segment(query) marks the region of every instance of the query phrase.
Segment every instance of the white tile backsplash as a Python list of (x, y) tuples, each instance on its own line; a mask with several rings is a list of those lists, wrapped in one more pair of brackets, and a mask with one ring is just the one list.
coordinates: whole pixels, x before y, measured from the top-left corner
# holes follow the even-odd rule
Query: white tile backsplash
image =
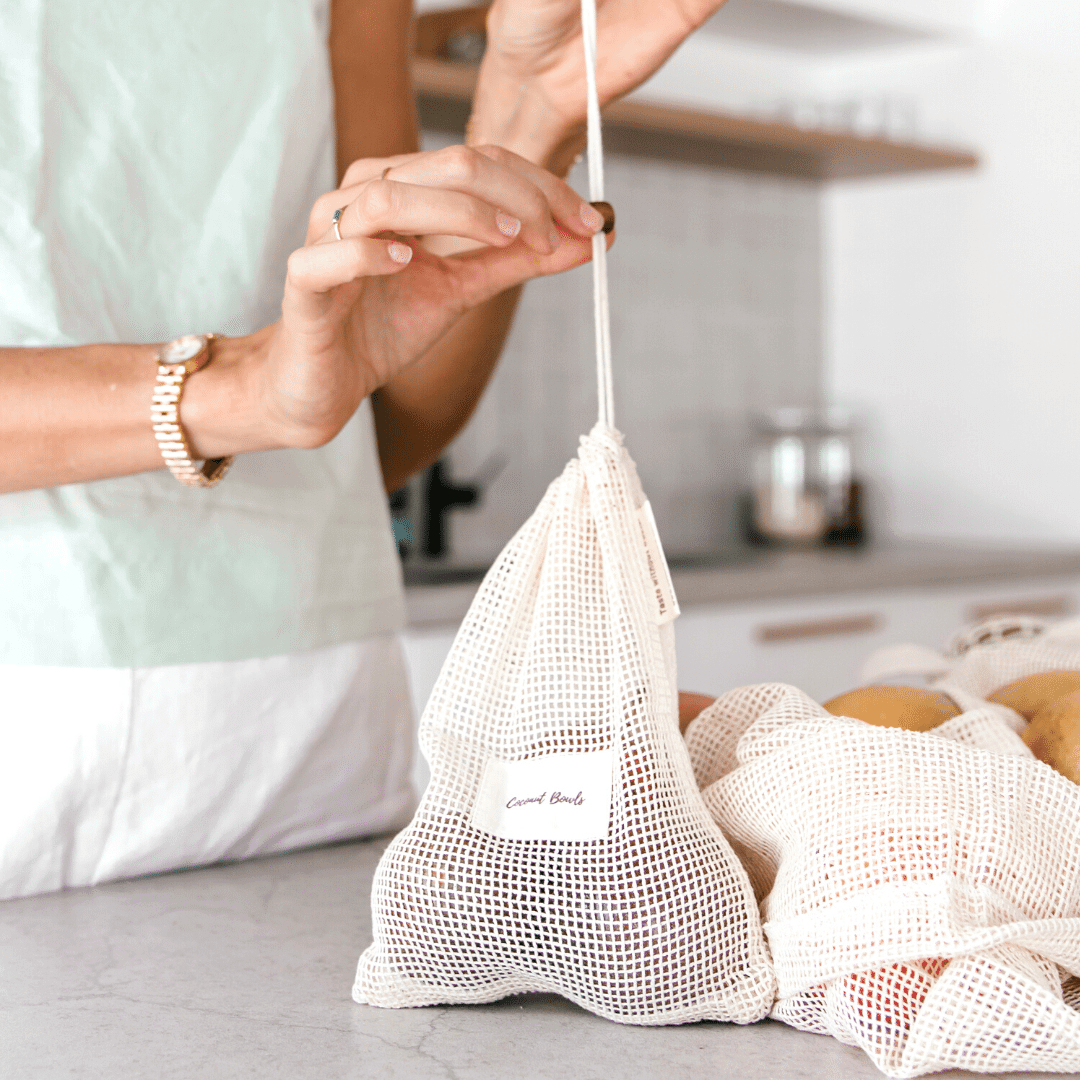
[[(733, 539), (732, 496), (742, 484), (747, 413), (769, 405), (816, 402), (822, 382), (822, 289), (819, 189), (815, 184), (613, 155), (606, 163), (608, 197), (617, 211), (618, 238), (609, 258), (617, 423), (636, 461), (670, 557), (722, 551)], [(453, 564), (488, 564), (529, 514), (596, 418), (596, 400), (590, 267), (529, 284), (499, 368), (472, 421), (449, 450), (455, 480), (468, 480), (499, 454), (508, 462), (477, 508), (453, 511), (449, 520)], [(585, 188), (581, 167), (571, 178), (580, 191)]]

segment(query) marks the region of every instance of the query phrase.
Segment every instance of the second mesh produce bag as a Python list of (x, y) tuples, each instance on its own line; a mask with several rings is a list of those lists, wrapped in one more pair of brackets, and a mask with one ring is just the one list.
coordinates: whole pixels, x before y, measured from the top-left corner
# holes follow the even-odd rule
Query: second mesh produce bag
[(421, 722), (421, 741), (433, 776), (412, 824), (392, 842), (379, 865), (373, 889), (374, 942), (360, 960), (353, 996), (382, 1007), (485, 1002), (527, 991), (557, 992), (599, 1015), (627, 1023), (666, 1024), (709, 1019), (748, 1022), (761, 1018), (773, 1001), (773, 980), (749, 879), (699, 795), (678, 724), (672, 625), (674, 596), (633, 465), (614, 430), (599, 423), (488, 574), (458, 634)]
[(773, 1018), (862, 1048), (889, 1077), (910, 1077), (955, 1067), (981, 1072), (1080, 1072), (1080, 787), (1033, 758), (997, 707), (980, 703), (927, 733), (885, 728), (831, 715), (796, 688), (774, 684), (736, 689), (722, 696), (690, 725), (686, 737), (706, 803), (743, 856), (760, 899), (779, 988)]

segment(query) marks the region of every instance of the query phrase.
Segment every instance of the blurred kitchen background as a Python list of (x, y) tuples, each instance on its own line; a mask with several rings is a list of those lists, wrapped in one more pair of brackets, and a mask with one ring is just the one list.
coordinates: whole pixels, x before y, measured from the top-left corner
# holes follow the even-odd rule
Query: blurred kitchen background
[[(821, 223), (818, 185), (807, 182), (612, 154), (607, 173), (607, 194), (617, 209), (618, 239), (609, 262), (617, 420), (653, 505), (669, 557), (730, 555), (736, 542), (733, 500), (743, 485), (748, 420), (755, 410), (771, 405), (816, 403), (823, 390)], [(454, 480), (480, 479), (483, 489), (478, 505), (450, 513), (448, 562), (460, 566), (487, 566), (529, 514), (595, 422), (597, 410), (591, 268), (529, 284), (500, 366), (473, 420), (447, 454)], [(417, 484), (414, 508), (422, 502), (423, 481)]]
[[(1076, 411), (1080, 396), (1080, 3), (1061, 0), (730, 0), (645, 87), (607, 115), (608, 192), (617, 211), (618, 239), (610, 259), (617, 418), (651, 499), (682, 602), (680, 662), (685, 688), (716, 692), (743, 682), (782, 678), (821, 696), (851, 688), (872, 648), (905, 639), (939, 647), (960, 624), (989, 615), (1056, 617), (1073, 613), (1080, 598), (1080, 511)], [(474, 587), (470, 582), (526, 518), (596, 418), (590, 281), (588, 268), (528, 286), (507, 350), (485, 400), (434, 476), (418, 479), (395, 502), (407, 554), (414, 691), (421, 706)], [(866, 545), (786, 551), (747, 544), (747, 506), (762, 410), (830, 405), (850, 410)], [(428, 146), (459, 140), (483, 19), (422, 0), (416, 76)], [(427, 505), (441, 518), (441, 552), (425, 555)]]

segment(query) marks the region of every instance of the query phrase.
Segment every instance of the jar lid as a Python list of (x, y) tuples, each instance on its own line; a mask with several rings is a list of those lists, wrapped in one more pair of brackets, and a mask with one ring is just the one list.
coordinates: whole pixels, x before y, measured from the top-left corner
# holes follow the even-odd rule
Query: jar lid
[(758, 424), (769, 432), (780, 434), (843, 434), (851, 432), (855, 425), (855, 417), (852, 410), (843, 406), (829, 405), (825, 406), (781, 406), (763, 410), (758, 416)]

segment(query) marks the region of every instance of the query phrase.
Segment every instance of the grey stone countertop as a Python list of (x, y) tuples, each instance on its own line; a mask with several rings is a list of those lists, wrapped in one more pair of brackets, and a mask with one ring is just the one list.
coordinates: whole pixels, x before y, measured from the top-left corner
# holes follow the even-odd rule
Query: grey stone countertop
[(486, 1006), (385, 1010), (354, 1004), (349, 996), (358, 953), (371, 941), (370, 885), (386, 838), (0, 903), (0, 1075), (6, 1080), (51, 1080), (62, 1077), (155, 1080), (349, 1080), (353, 1078), (479, 1080), (630, 1080), (659, 1077), (821, 1078), (882, 1076), (861, 1052), (826, 1037), (801, 1033), (769, 1020), (745, 1028), (713, 1022), (662, 1028), (626, 1027), (602, 1020), (553, 995), (525, 995)]
[[(871, 545), (864, 548), (832, 548), (801, 551), (748, 550), (723, 562), (694, 565), (675, 564), (672, 568), (673, 583), (681, 605), (730, 604), (886, 589), (926, 588), (1027, 579), (1080, 576), (1080, 549), (1024, 549), (989, 546), (906, 543)], [(407, 572), (406, 596), (409, 624), (416, 627), (456, 624), (462, 619), (477, 589), (480, 571), (469, 581), (459, 580), (468, 574), (436, 571)]]

